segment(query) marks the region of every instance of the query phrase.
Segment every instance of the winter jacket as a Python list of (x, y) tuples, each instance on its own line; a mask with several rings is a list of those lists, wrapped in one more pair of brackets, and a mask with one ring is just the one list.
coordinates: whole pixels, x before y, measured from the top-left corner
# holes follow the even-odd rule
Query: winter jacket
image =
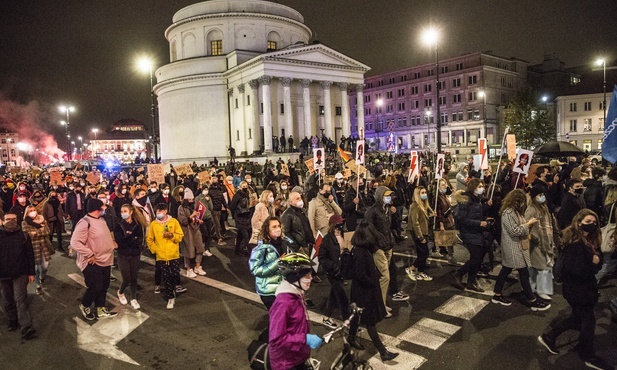
[[(42, 263), (43, 261), (41, 258), (42, 255), (45, 261), (50, 261), (51, 259), (50, 251), (53, 251), (49, 237), (50, 235), (50, 231), (48, 227), (46, 221), (41, 223), (42, 227), (38, 228), (27, 223), (25, 219), (22, 223), (21, 227), (24, 232), (28, 233), (31, 239), (32, 244), (35, 258), (35, 262), (37, 265)], [(38, 216), (42, 218), (42, 216)]]
[(375, 192), (375, 203), (367, 209), (365, 216), (365, 220), (370, 224), (374, 226), (377, 232), (379, 232), (378, 239), (381, 241), (380, 246), (385, 251), (392, 249), (394, 245), (394, 242), (390, 227), (391, 221), (391, 213), (389, 205), (384, 205), (383, 201), (384, 193), (391, 190), (384, 186), (379, 186)]
[(585, 207), (594, 211), (598, 216), (602, 220), (604, 220), (604, 209), (603, 205), (604, 189), (601, 182), (593, 179), (588, 179), (583, 182), (583, 184), (586, 188), (583, 194), (583, 198), (585, 203)]
[(134, 220), (129, 224), (126, 220), (122, 220), (117, 223), (113, 231), (115, 241), (118, 245), (117, 251), (119, 255), (130, 256), (137, 256), (141, 254), (144, 239), (142, 226)]
[(386, 315), (386, 309), (382, 298), (379, 280), (380, 275), (377, 269), (371, 252), (367, 249), (360, 247), (354, 247), (352, 254), (354, 278), (351, 285), (351, 302), (355, 302), (358, 307), (364, 308), (360, 321), (366, 325), (374, 325), (381, 321)]
[(213, 206), (213, 211), (220, 211), (224, 208), (227, 208), (227, 202), (224, 195), (225, 191), (223, 186), (218, 183), (211, 185), (209, 189), (209, 194), (211, 198)]
[[(343, 212), (343, 218), (345, 219), (347, 230), (354, 231), (356, 228), (359, 220), (363, 218), (366, 211), (365, 195), (360, 192), (357, 196), (357, 192), (351, 187), (347, 190), (341, 208)], [(357, 205), (352, 201), (358, 196), (359, 201)]]
[(270, 319), (269, 332), (269, 345), (268, 350), (270, 358), (270, 364), (272, 369), (283, 370), (291, 369), (298, 365), (303, 364), (310, 356), (310, 348), (306, 343), (306, 336), (309, 332), (310, 328), (308, 320), (308, 315), (304, 301), (304, 292), (299, 288), (284, 280), (276, 291), (276, 298), (269, 312)]
[(293, 245), (297, 248), (302, 247), (308, 249), (310, 244), (314, 244), (315, 241), (309, 221), (303, 209), (293, 206), (289, 206), (281, 216), (281, 220), (284, 234), (288, 237), (293, 240)]
[(249, 267), (251, 272), (256, 278), (256, 290), (257, 294), (265, 296), (271, 296), (275, 294), (277, 288), (282, 280), (282, 276), (279, 270), (278, 263), (279, 253), (273, 245), (264, 243), (260, 241), (257, 246), (252, 250), (250, 259), (249, 260)]
[(522, 249), (522, 241), (529, 238), (529, 229), (523, 216), (518, 214), (511, 208), (506, 208), (502, 214), (502, 234), (501, 239), (502, 261), (503, 266), (515, 269), (526, 268), (531, 265), (529, 249), (525, 250)]
[(565, 246), (562, 252), (563, 263), (562, 268), (563, 284), (562, 291), (564, 297), (571, 306), (594, 306), (598, 300), (598, 289), (595, 275), (600, 269), (602, 262), (595, 264), (592, 262), (594, 253), (583, 241), (578, 241)]
[(317, 231), (320, 231), (323, 236), (327, 234), (329, 226), (329, 219), (333, 214), (341, 215), (342, 211), (338, 204), (334, 201), (330, 202), (324, 195), (319, 194), (319, 195), (310, 201), (308, 207), (308, 218), (315, 237), (317, 237)]
[(562, 201), (561, 209), (559, 211), (557, 218), (559, 229), (562, 230), (571, 224), (573, 218), (580, 210), (585, 208), (585, 203), (583, 199), (582, 195), (574, 195), (569, 192), (565, 192)]
[[(154, 254), (156, 254), (156, 261), (170, 261), (180, 258), (179, 248), (179, 244), (182, 240), (184, 235), (179, 222), (174, 218), (168, 215), (164, 221), (156, 220), (152, 221), (148, 229), (146, 240), (147, 245), (150, 251)], [(163, 235), (166, 229), (169, 232), (173, 234), (171, 239), (164, 238)]]
[(468, 163), (464, 162), (459, 164), (459, 171), (456, 176), (456, 190), (466, 190), (467, 184), (468, 171), (464, 171), (464, 167), (468, 166)]
[(481, 246), (485, 242), (482, 234), (485, 229), (480, 226), (481, 221), (485, 221), (483, 205), (480, 198), (475, 195), (465, 191), (462, 193), (455, 193), (458, 206), (458, 212), (456, 217), (456, 221), (461, 237), (464, 244), (475, 245)]
[(258, 235), (265, 220), (270, 217), (274, 215), (274, 208), (270, 205), (266, 206), (263, 202), (259, 202), (256, 206), (253, 214), (250, 221), (251, 222), (252, 234), (249, 243), (254, 244), (258, 243)]
[(230, 210), (234, 219), (236, 223), (235, 226), (239, 229), (244, 229), (251, 230), (251, 220), (252, 214), (250, 208), (250, 201), (248, 192), (245, 193), (244, 191), (240, 190), (234, 196), (230, 204)]
[(87, 266), (89, 258), (94, 257), (94, 263), (99, 266), (104, 267), (113, 265), (113, 258), (115, 245), (108, 227), (103, 217), (96, 218), (87, 214), (76, 224), (72, 233), (70, 242), (71, 248), (77, 252), (76, 264), (82, 272)]
[(188, 258), (195, 258), (195, 253), (203, 253), (204, 248), (204, 244), (199, 224), (190, 219), (191, 214), (194, 212), (193, 208), (185, 203), (183, 203), (178, 210), (178, 221), (180, 224), (184, 235), (181, 244), (180, 242), (181, 254), (182, 256)]
[(546, 270), (551, 268), (554, 263), (555, 251), (555, 247), (559, 242), (559, 235), (554, 217), (545, 206), (538, 208), (533, 205), (527, 207), (524, 218), (528, 220), (534, 217), (539, 220), (530, 227), (530, 253), (531, 267), (540, 270)]
[(412, 233), (415, 238), (422, 240), (424, 237), (429, 235), (429, 221), (428, 214), (424, 211), (421, 208), (416, 202), (413, 202), (410, 207), (409, 211), (408, 226), (409, 229)]
[(341, 270), (340, 256), (341, 254), (340, 245), (337, 238), (333, 233), (328, 233), (323, 239), (321, 244), (320, 244), (318, 256), (319, 263), (328, 276), (334, 278), (343, 278), (340, 276)]
[(212, 210), (213, 206), (211, 198), (200, 193), (199, 195), (195, 197), (195, 203), (201, 203), (206, 207), (206, 211), (204, 213), (203, 220), (210, 219), (212, 218)]
[(28, 234), (19, 229), (13, 232), (9, 232), (0, 227), (0, 280), (5, 279), (12, 279), (24, 276), (35, 276), (35, 259), (31, 240)]

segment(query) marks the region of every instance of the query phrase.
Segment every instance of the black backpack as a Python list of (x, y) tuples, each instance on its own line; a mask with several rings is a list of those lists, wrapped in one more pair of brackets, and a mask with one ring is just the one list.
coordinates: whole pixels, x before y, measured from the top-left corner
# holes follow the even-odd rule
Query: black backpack
[(340, 266), (341, 275), (344, 280), (351, 280), (354, 278), (353, 257), (353, 249), (351, 252), (348, 248), (344, 248), (344, 249), (340, 256), (340, 262), (341, 268)]

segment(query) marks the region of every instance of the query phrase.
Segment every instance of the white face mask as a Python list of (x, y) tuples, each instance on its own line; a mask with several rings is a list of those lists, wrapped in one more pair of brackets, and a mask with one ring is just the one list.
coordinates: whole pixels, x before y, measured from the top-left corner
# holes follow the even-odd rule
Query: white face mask
[(281, 186), (282, 191), (283, 190), (285, 190), (289, 187), (285, 186)]
[(304, 204), (302, 200), (300, 200), (296, 203), (296, 207), (301, 208), (303, 208)]
[(483, 195), (485, 189), (483, 188), (478, 188), (475, 190), (475, 194), (479, 196)]
[(163, 192), (163, 194), (167, 195), (171, 192), (170, 191), (169, 189), (165, 189)]
[(299, 280), (300, 286), (304, 291), (306, 291), (310, 288), (312, 280), (312, 278), (302, 278)]
[(271, 236), (277, 239), (281, 236), (282, 232), (282, 229), (278, 228), (279, 229), (276, 229), (272, 231), (271, 232)]
[(126, 194), (127, 193), (127, 189), (122, 189), (121, 192), (122, 194)]
[(37, 212), (36, 211), (32, 211), (28, 213), (28, 216), (33, 219), (37, 216)]
[(275, 199), (272, 197), (271, 197), (268, 199), (269, 203), (273, 203)]
[(203, 190), (202, 193), (204, 195), (208, 195), (209, 191), (207, 190)]

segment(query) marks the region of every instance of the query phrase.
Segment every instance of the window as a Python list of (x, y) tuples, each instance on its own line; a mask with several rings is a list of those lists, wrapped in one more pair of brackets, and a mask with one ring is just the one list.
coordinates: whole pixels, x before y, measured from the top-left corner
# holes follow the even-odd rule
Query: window
[(383, 80), (379, 80), (378, 83), (378, 87), (381, 86), (383, 86)]
[(268, 41), (267, 44), (267, 48), (269, 51), (273, 51), (277, 50), (277, 42), (275, 41)]
[(461, 86), (461, 80), (460, 78), (456, 78), (452, 80), (452, 86), (453, 88), (457, 88)]
[(503, 92), (500, 96), (501, 105), (502, 104), (507, 105), (507, 95), (504, 93)]
[(424, 107), (432, 107), (432, 99), (430, 98), (426, 99), (425, 98)]
[(580, 83), (581, 79), (578, 77), (574, 77), (573, 75), (570, 79), (570, 84), (573, 85), (578, 85), (576, 84)]
[(260, 103), (260, 113), (263, 114), (263, 103), (264, 102)]
[(441, 121), (440, 121), (442, 125), (447, 124), (448, 122), (448, 114), (446, 113), (441, 113)]
[(2, 139), (1, 142), (2, 144), (6, 144), (6, 139)]
[(577, 121), (575, 118), (574, 120), (570, 120), (570, 127), (569, 131), (572, 132), (576, 132), (577, 130)]
[(369, 95), (364, 95), (364, 103), (369, 103), (371, 100), (371, 96)]
[(236, 130), (236, 141), (239, 141), (240, 139), (240, 134), (239, 130)]
[(399, 103), (398, 106), (398, 110), (400, 111), (404, 111), (405, 109), (405, 103)]
[(427, 92), (431, 92), (432, 90), (432, 84), (425, 84), (424, 86), (424, 90), (425, 94)]
[(439, 99), (439, 104), (442, 105), (446, 105), (446, 96), (440, 96)]
[(448, 66), (442, 66), (441, 69), (441, 73), (443, 74), (448, 72)]
[(402, 75), (401, 78), (401, 82), (407, 81), (407, 75)]
[(387, 112), (389, 113), (393, 112), (393, 108), (394, 106), (390, 104), (391, 105), (387, 105)]
[(427, 76), (434, 76), (435, 72), (435, 69), (434, 71), (431, 67), (431, 69), (428, 69), (427, 72)]
[(473, 116), (474, 120), (479, 120), (480, 118), (480, 111), (476, 109), (475, 111), (474, 109)]
[(453, 97), (453, 103), (461, 103), (461, 95), (460, 93), (458, 94), (454, 94)]
[(477, 83), (477, 75), (472, 75), (474, 76), (468, 76), (468, 85), (472, 85)]
[(452, 121), (455, 122), (457, 121), (457, 114), (458, 113), (454, 112), (452, 114)]
[(507, 83), (507, 87), (509, 88), (513, 88), (513, 80), (512, 78), (508, 78)]
[(467, 112), (467, 120), (472, 120), (473, 118), (473, 111), (472, 109), (468, 109)]
[(280, 105), (280, 113), (281, 115), (285, 113), (284, 106), (284, 105), (282, 102)]
[(444, 90), (446, 87), (445, 81), (440, 81), (437, 85), (439, 89), (440, 90)]
[(604, 118), (599, 118), (598, 132), (599, 131), (604, 131)]
[(463, 64), (461, 61), (460, 63), (456, 63), (455, 69), (458, 71), (463, 69)]
[(585, 132), (589, 132), (592, 131), (592, 120), (591, 118), (588, 118), (584, 119), (584, 130)]
[(211, 43), (211, 52), (213, 56), (218, 55), (223, 55), (222, 40), (212, 40)]
[(604, 108), (604, 102), (601, 101), (599, 104), (599, 110), (603, 110)]
[(411, 94), (418, 94), (418, 86), (412, 86), (411, 89)]
[(397, 95), (398, 97), (402, 97), (405, 96), (405, 89), (398, 89), (397, 91)]
[(247, 95), (247, 106), (250, 106), (251, 104), (251, 102), (250, 95)]
[(393, 92), (391, 91), (387, 91), (386, 94), (387, 99), (392, 99), (393, 97)]
[(252, 139), (252, 130), (250, 127), (248, 130), (248, 139)]
[(463, 121), (463, 111), (459, 111), (458, 114), (458, 121)]
[(237, 97), (235, 100), (235, 107), (236, 109), (239, 108), (239, 103)]
[(389, 79), (389, 83), (391, 84), (395, 83), (395, 78), (393, 77)]
[(338, 116), (342, 116), (342, 108), (340, 106), (336, 106), (335, 109), (335, 115)]
[(577, 103), (570, 103), (570, 112), (576, 112), (577, 110)]
[(469, 92), (468, 95), (468, 101), (476, 101), (477, 99), (477, 92), (473, 91), (475, 92)]
[(501, 87), (506, 87), (507, 85), (507, 79), (505, 77), (501, 77), (500, 79), (500, 83)]
[(421, 77), (421, 73), (419, 72), (414, 72), (414, 79), (417, 79)]
[(419, 100), (415, 100), (414, 103), (414, 109), (419, 109)]

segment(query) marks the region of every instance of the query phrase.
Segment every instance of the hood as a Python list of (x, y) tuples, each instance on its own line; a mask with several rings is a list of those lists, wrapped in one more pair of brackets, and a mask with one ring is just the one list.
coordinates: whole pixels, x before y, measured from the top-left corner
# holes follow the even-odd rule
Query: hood
[(388, 187), (384, 186), (378, 186), (375, 192), (374, 199), (375, 197), (375, 203), (379, 205), (379, 206), (383, 206), (383, 198), (385, 193), (389, 191), (391, 192), (391, 191)]
[(462, 173), (464, 168), (467, 167), (468, 167), (468, 163), (462, 162), (464, 163), (460, 163), (459, 166), (459, 172), (461, 172)]
[(285, 280), (283, 280), (277, 288), (275, 295), (277, 296), (282, 293), (285, 293), (299, 295), (303, 295), (304, 291), (301, 289)]
[(460, 203), (468, 203), (469, 201), (469, 196), (462, 190), (458, 190), (452, 194), (451, 199), (451, 206), (454, 206)]

